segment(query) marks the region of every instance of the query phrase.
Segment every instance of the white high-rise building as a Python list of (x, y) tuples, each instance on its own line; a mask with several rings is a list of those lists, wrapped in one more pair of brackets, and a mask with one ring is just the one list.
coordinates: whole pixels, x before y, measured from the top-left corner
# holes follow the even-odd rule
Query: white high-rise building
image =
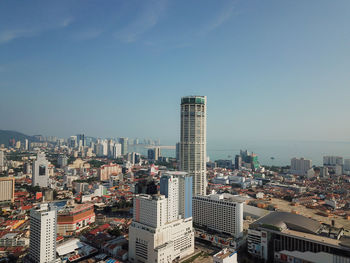
[(6, 201), (10, 201), (12, 202), (14, 201), (15, 185), (15, 178), (13, 177), (0, 177), (0, 202)]
[(103, 144), (99, 142), (95, 145), (95, 152), (97, 157), (103, 157), (103, 152), (104, 152), (103, 148)]
[(129, 163), (133, 165), (137, 165), (140, 164), (141, 160), (141, 155), (139, 153), (133, 152), (129, 152), (131, 153), (127, 153), (127, 158), (126, 158)]
[(23, 145), (24, 149), (25, 150), (27, 151), (29, 148), (29, 143), (28, 139), (25, 139), (24, 142), (24, 147)]
[(37, 155), (37, 159), (33, 162), (32, 173), (32, 186), (48, 187), (49, 183), (49, 174), (48, 167), (49, 163), (46, 158), (45, 154), (41, 152), (40, 151)]
[(50, 204), (42, 204), (34, 208), (30, 212), (30, 233), (29, 258), (32, 262), (39, 263), (48, 263), (55, 262), (56, 258), (56, 244), (57, 222), (57, 211), (55, 207)]
[(193, 223), (200, 227), (206, 227), (210, 229), (214, 230), (218, 232), (229, 234), (235, 237), (243, 237), (243, 203), (230, 194), (213, 194), (206, 196), (199, 196), (193, 197)]
[(167, 218), (168, 204), (167, 198), (163, 195), (138, 195), (134, 198), (133, 221), (129, 228), (129, 262), (159, 262), (166, 263), (186, 257), (194, 252), (194, 232), (192, 226), (192, 218), (179, 219), (168, 222)]
[(206, 195), (207, 184), (206, 169), (206, 103), (207, 101), (206, 96), (190, 96), (181, 98), (181, 120), (180, 153), (180, 170), (184, 171), (193, 177), (193, 196), (200, 195)]
[(119, 141), (121, 145), (121, 154), (124, 155), (128, 153), (128, 138), (119, 138)]
[(78, 146), (77, 137), (78, 136), (70, 136), (70, 138), (68, 140), (68, 147), (73, 148), (74, 148)]
[(122, 155), (121, 153), (121, 149), (122, 145), (119, 143), (114, 143), (112, 147), (111, 158), (115, 159), (121, 156)]
[(103, 146), (103, 156), (107, 156), (108, 154), (108, 140), (102, 140), (101, 143)]
[(324, 156), (323, 159), (323, 165), (326, 166), (330, 166), (343, 165), (343, 157), (337, 156)]
[(350, 174), (350, 159), (344, 159), (344, 164), (343, 169), (345, 174)]
[(185, 172), (175, 171), (168, 171), (163, 173), (160, 179), (160, 193), (166, 196), (168, 200), (168, 221), (179, 219), (179, 215), (182, 218), (187, 218), (192, 217), (192, 177)]
[(294, 158), (292, 159), (291, 160), (291, 164), (290, 173), (292, 174), (304, 176), (308, 174), (306, 173), (311, 169), (312, 165), (312, 161), (307, 159), (302, 158), (298, 159), (299, 158)]
[(167, 221), (170, 222), (178, 219), (179, 217), (179, 178), (176, 176), (171, 175), (173, 174), (164, 174), (160, 179), (160, 193), (165, 195), (167, 200)]
[(1, 168), (4, 167), (5, 163), (5, 161), (4, 152), (0, 150), (0, 170), (1, 172)]

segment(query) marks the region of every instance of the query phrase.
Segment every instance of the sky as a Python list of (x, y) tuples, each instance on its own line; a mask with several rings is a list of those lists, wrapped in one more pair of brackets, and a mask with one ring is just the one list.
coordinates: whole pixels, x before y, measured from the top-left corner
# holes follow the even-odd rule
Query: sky
[(79, 133), (100, 137), (142, 137), (159, 138), (164, 142), (176, 142), (179, 137), (180, 113), (180, 100), (183, 95), (207, 95), (207, 136), (209, 141), (252, 140), (291, 140), (350, 141), (350, 102), (350, 0), (176, 0), (102, 0), (19, 1), (15, 0), (0, 0), (0, 129), (16, 130), (30, 135), (39, 134), (66, 137)]

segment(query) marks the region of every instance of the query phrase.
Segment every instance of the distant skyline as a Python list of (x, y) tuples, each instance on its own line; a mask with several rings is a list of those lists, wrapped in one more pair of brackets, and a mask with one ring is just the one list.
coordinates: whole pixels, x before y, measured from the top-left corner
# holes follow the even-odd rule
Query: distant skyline
[(5, 0), (0, 2), (0, 129), (18, 131), (30, 135), (39, 134), (65, 137), (81, 133), (96, 137), (132, 137), (159, 138), (161, 142), (172, 143), (179, 140), (180, 116), (180, 100), (183, 95), (207, 95), (208, 115), (207, 128), (208, 144), (218, 141), (287, 141), (350, 141), (350, 125), (348, 121), (350, 90), (350, 0), (327, 1), (323, 0), (296, 1), (271, 0), (231, 1), (227, 0), (217, 1), (208, 0), (196, 1), (155, 0), (145, 1), (92, 1), (88, 0), (66, 1), (13, 1)]

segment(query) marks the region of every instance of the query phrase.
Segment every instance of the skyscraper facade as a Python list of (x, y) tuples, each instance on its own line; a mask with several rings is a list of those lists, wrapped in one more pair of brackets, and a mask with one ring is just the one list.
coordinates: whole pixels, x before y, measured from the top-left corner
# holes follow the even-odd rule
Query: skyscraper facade
[(42, 263), (46, 263), (55, 262), (56, 256), (57, 215), (57, 211), (55, 207), (48, 204), (41, 204), (34, 208), (30, 212), (30, 238), (29, 255), (29, 259), (33, 262)]
[(160, 147), (156, 147), (152, 149), (149, 149), (148, 152), (148, 160), (151, 161), (158, 161), (159, 157), (161, 156), (160, 151)]
[(77, 137), (77, 142), (79, 147), (84, 146), (86, 146), (85, 135), (83, 134), (79, 134), (75, 137)]
[(0, 202), (6, 201), (10, 201), (12, 202), (14, 201), (15, 183), (15, 178), (13, 177), (0, 177)]
[[(3, 156), (5, 156), (3, 151), (0, 150), (0, 168), (4, 167), (5, 163), (4, 159), (5, 161), (5, 157)], [(1, 168), (0, 170), (1, 172)]]
[(192, 188), (193, 196), (200, 195), (206, 195), (207, 184), (206, 171), (206, 103), (207, 101), (206, 96), (190, 96), (181, 98), (181, 115), (180, 150), (180, 170), (187, 172), (193, 178), (193, 184)]
[(243, 237), (243, 202), (238, 199), (234, 196), (230, 194), (214, 194), (206, 196), (197, 196), (193, 198), (193, 223), (198, 226), (207, 228), (218, 232), (223, 233), (229, 234), (235, 237)]
[(119, 141), (121, 145), (121, 154), (124, 155), (128, 153), (128, 138), (119, 138)]
[(168, 171), (163, 173), (160, 179), (160, 194), (165, 195), (168, 200), (168, 220), (173, 220), (177, 219), (179, 214), (183, 218), (187, 218), (192, 217), (192, 177), (185, 172), (173, 171)]
[(297, 175), (305, 176), (312, 166), (312, 161), (307, 159), (301, 158), (292, 158), (291, 160), (291, 164), (290, 173)]
[(37, 155), (37, 159), (33, 162), (32, 173), (32, 186), (48, 187), (49, 185), (49, 181), (48, 168), (49, 162), (48, 162), (44, 153), (38, 153)]
[[(192, 225), (192, 217), (183, 219), (179, 218), (175, 220), (168, 221), (168, 208), (169, 200), (163, 195), (137, 195), (134, 197), (133, 216), (133, 220), (129, 228), (129, 262), (173, 262), (181, 259), (193, 253), (194, 251), (194, 233)], [(171, 206), (172, 213), (176, 212)]]

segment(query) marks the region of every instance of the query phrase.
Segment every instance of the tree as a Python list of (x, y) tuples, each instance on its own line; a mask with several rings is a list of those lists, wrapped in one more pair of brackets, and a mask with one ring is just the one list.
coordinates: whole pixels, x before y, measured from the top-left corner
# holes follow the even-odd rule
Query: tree
[(117, 227), (114, 228), (109, 230), (108, 231), (109, 234), (117, 237), (121, 235), (121, 230)]

